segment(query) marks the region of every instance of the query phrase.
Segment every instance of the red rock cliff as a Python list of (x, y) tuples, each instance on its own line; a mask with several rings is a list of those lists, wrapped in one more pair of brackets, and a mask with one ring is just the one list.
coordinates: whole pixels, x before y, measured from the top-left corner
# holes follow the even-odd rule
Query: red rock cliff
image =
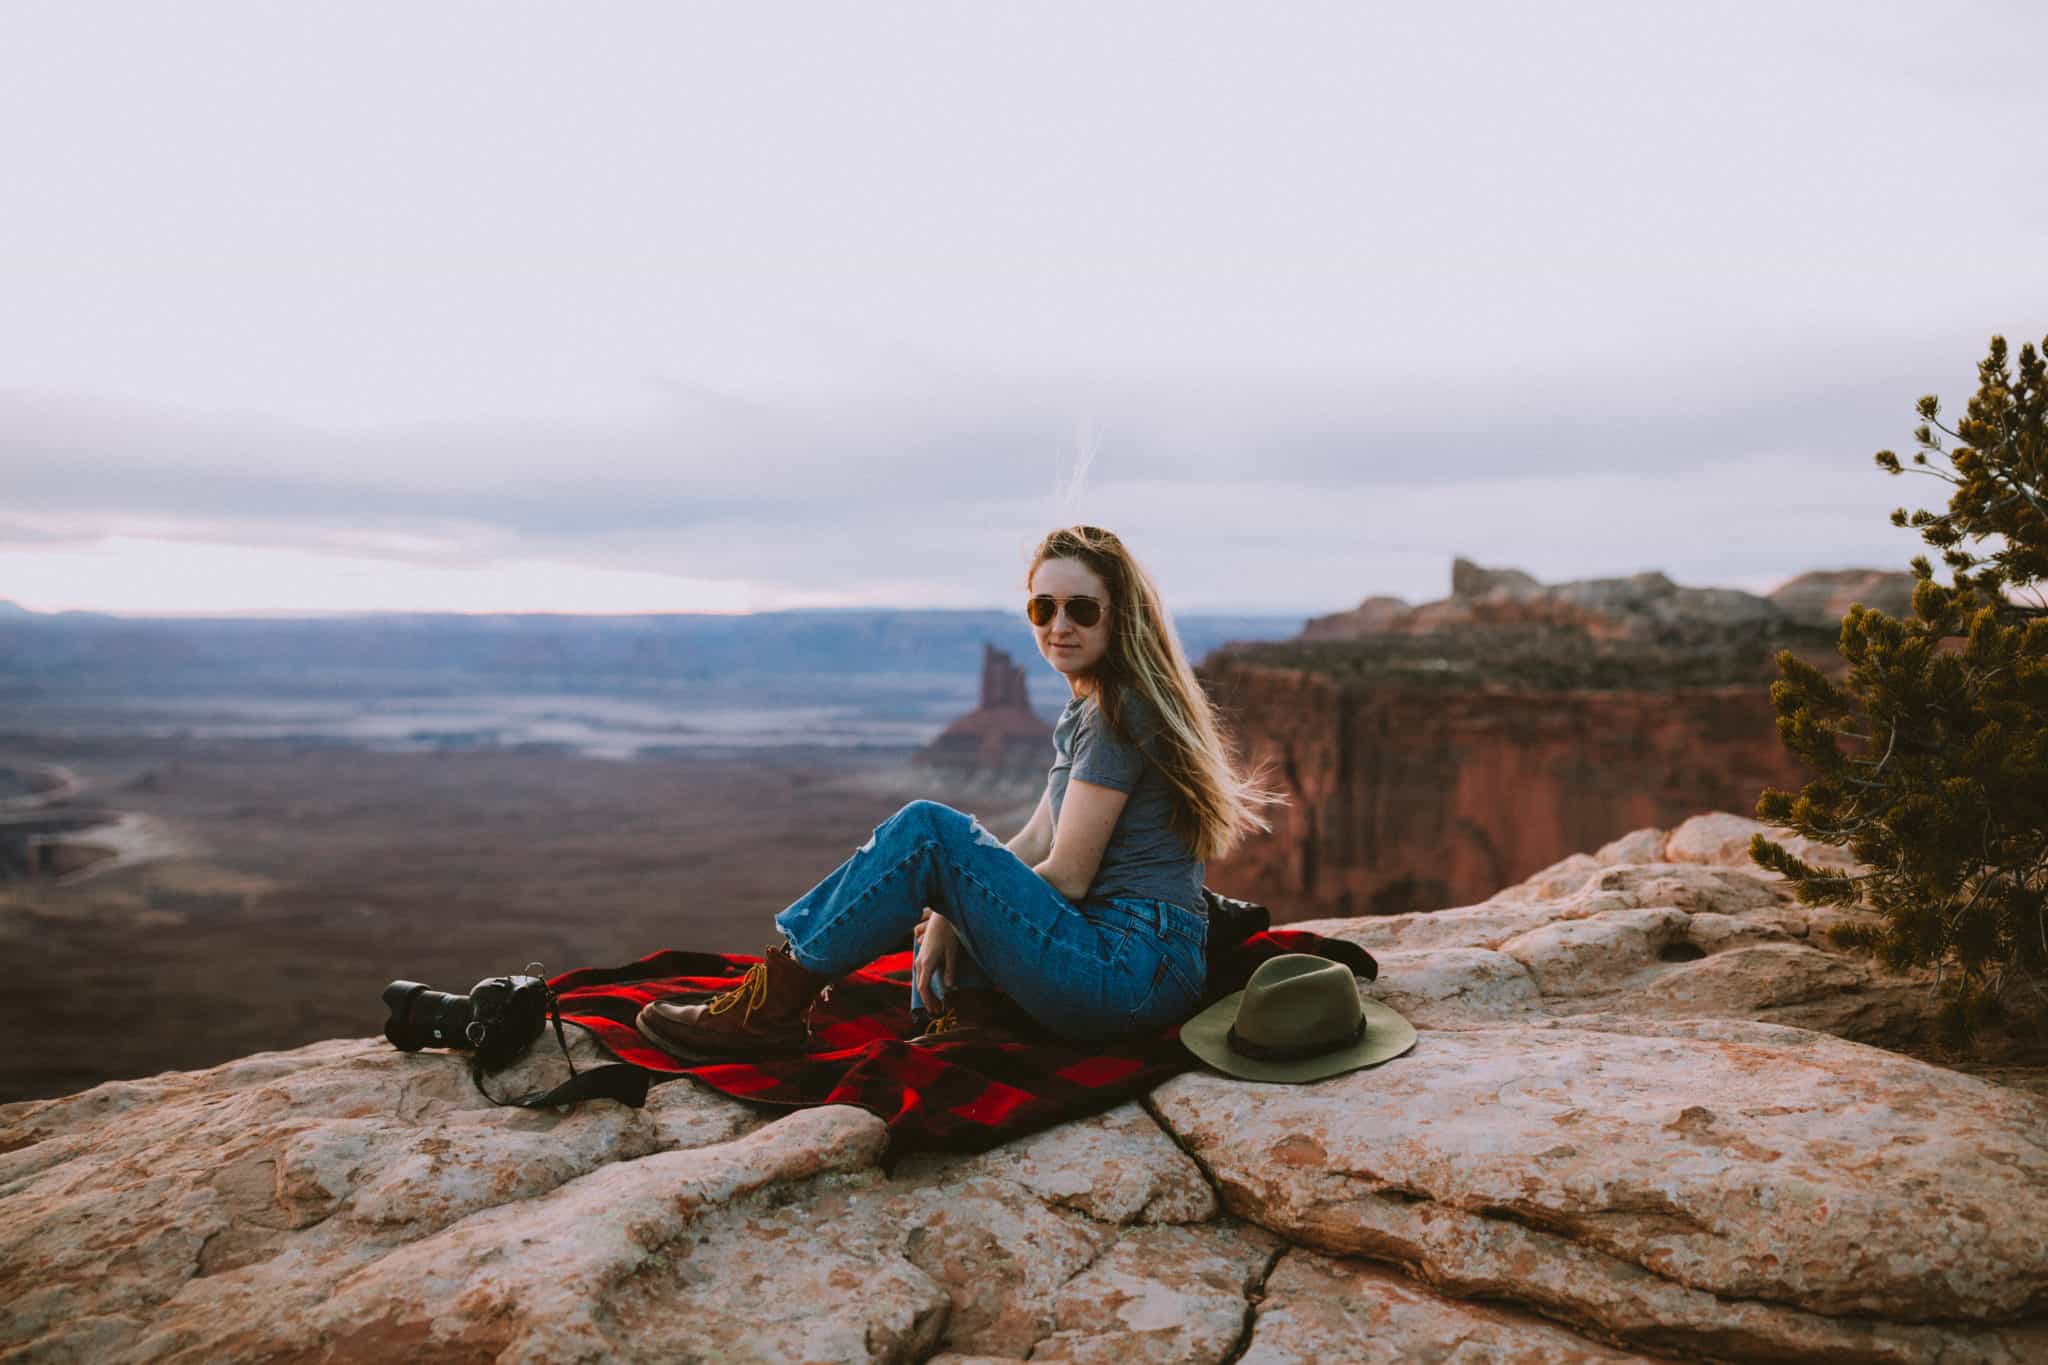
[(1473, 903), (1568, 855), (1646, 826), (1671, 827), (1700, 809), (1749, 811), (1765, 785), (1796, 790), (1807, 778), (1778, 740), (1766, 686), (1750, 683), (1653, 690), (1504, 690), (1390, 683), (1361, 688), (1312, 669), (1267, 666), (1215, 655), (1202, 669), (1211, 695), (1234, 721), (1251, 764), (1270, 763), (1269, 781), (1289, 792), (1292, 805), (1268, 810), (1274, 829), (1207, 868), (1209, 886), (1270, 904), (1277, 919), (1404, 912)]
[(1860, 569), (1804, 575), (1783, 586), (1783, 601), (1732, 589), (1680, 586), (1659, 572), (1545, 585), (1523, 572), (1456, 559), (1449, 597), (1411, 608), (1397, 598), (1369, 597), (1355, 610), (1310, 621), (1297, 641), (1232, 646), (1205, 659), (1201, 671), (1212, 696), (1233, 720), (1252, 766), (1265, 762), (1294, 804), (1268, 813), (1276, 828), (1209, 866), (1208, 881), (1220, 891), (1269, 903), (1278, 919), (1396, 913), (1472, 903), (1566, 856), (1647, 826), (1670, 827), (1702, 809), (1750, 812), (1766, 785), (1796, 791), (1809, 777), (1778, 740), (1769, 690), (1783, 648), (1833, 675), (1844, 668), (1835, 648), (1844, 598), (1894, 603), (1907, 576)]

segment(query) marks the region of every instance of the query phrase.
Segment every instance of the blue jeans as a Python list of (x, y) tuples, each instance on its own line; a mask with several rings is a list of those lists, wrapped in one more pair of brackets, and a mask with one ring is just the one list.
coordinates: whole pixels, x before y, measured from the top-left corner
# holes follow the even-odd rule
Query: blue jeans
[[(952, 923), (972, 960), (956, 958), (955, 985), (997, 988), (1054, 1033), (1076, 1040), (1105, 1040), (1153, 1032), (1191, 1016), (1204, 985), (1206, 916), (1172, 902), (1128, 896), (1070, 901), (968, 814), (936, 802), (917, 799), (888, 818), (845, 862), (775, 918), (799, 965), (834, 978), (904, 945), (927, 905)], [(934, 991), (943, 998), (945, 984), (935, 976)]]

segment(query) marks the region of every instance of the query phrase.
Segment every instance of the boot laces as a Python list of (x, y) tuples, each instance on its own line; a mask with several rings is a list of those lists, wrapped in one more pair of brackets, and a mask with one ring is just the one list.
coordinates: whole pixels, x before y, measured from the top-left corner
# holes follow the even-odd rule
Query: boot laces
[(929, 1022), (922, 1036), (931, 1036), (959, 1027), (960, 1021), (957, 1012), (948, 1008)]
[(742, 1015), (742, 1024), (748, 1019), (753, 1011), (765, 1002), (768, 988), (768, 964), (764, 961), (752, 966), (737, 985), (708, 1002), (707, 1013), (713, 1015), (724, 1014), (745, 1000), (746, 1008)]

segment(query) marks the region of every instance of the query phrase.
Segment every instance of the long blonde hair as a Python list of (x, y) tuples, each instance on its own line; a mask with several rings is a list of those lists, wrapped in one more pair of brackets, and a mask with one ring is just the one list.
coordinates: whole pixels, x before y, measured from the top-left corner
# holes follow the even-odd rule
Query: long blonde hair
[(1205, 862), (1228, 854), (1255, 830), (1269, 833), (1272, 826), (1256, 812), (1262, 806), (1289, 803), (1285, 793), (1263, 785), (1264, 770), (1246, 776), (1237, 770), (1234, 742), (1188, 662), (1169, 613), (1153, 581), (1116, 535), (1097, 526), (1075, 525), (1050, 532), (1035, 547), (1025, 577), (1027, 592), (1038, 566), (1048, 559), (1072, 559), (1100, 577), (1109, 596), (1111, 630), (1107, 650), (1083, 683), (1114, 730), (1128, 742), (1133, 738), (1123, 716), (1127, 689), (1149, 702), (1161, 723), (1154, 756), (1175, 795), (1171, 826), (1198, 859)]

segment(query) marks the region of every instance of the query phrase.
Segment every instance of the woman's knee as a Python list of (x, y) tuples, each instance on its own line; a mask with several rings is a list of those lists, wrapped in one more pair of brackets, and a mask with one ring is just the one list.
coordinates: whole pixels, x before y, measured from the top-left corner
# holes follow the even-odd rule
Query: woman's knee
[(967, 829), (975, 823), (974, 817), (943, 803), (927, 799), (918, 799), (905, 804), (891, 818), (892, 823), (907, 825), (941, 831), (955, 831)]
[(898, 814), (901, 819), (918, 822), (919, 827), (929, 829), (942, 839), (956, 847), (965, 842), (999, 849), (1007, 847), (984, 826), (977, 816), (936, 801), (920, 799), (905, 806)]
[(878, 825), (870, 837), (855, 851), (862, 853), (872, 851), (879, 837), (886, 835), (899, 835), (907, 830), (937, 831), (946, 827), (951, 821), (965, 818), (960, 813), (941, 803), (925, 799), (918, 799), (905, 804)]

